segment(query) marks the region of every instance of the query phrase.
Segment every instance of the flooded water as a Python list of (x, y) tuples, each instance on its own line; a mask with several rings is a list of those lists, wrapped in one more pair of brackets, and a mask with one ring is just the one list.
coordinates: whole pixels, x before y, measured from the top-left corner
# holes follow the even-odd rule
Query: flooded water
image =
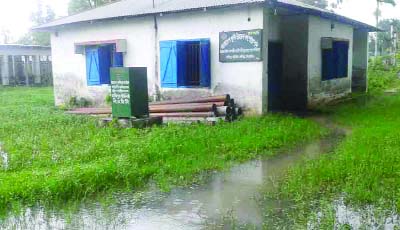
[[(400, 217), (395, 209), (391, 210), (382, 210), (375, 207), (371, 205), (366, 207), (360, 208), (356, 208), (348, 206), (344, 201), (344, 197), (341, 197), (333, 202), (332, 206), (334, 211), (334, 229), (362, 229), (379, 230), (383, 229), (388, 230), (394, 230), (399, 229), (400, 225)], [(316, 221), (310, 221), (308, 225), (308, 229), (320, 229), (319, 224), (323, 214), (318, 212)], [(345, 225), (348, 228), (344, 228)]]
[(313, 158), (322, 153), (329, 153), (344, 136), (343, 132), (335, 129), (329, 136), (324, 139), (305, 144), (296, 148), (280, 152), (276, 157), (266, 159), (262, 158), (243, 164), (234, 167), (230, 170), (225, 172), (213, 173), (205, 184), (186, 188), (177, 188), (168, 193), (163, 193), (155, 189), (140, 193), (130, 194), (118, 194), (118, 201), (105, 207), (99, 203), (81, 205), (76, 212), (66, 214), (39, 208), (28, 209), (22, 214), (18, 216), (11, 216), (0, 223), (0, 227), (8, 229), (160, 229), (204, 229), (208, 224), (217, 222), (228, 214), (236, 220), (242, 223), (246, 223), (261, 227), (263, 220), (263, 210), (260, 206), (257, 197), (260, 193), (261, 187), (269, 186), (291, 166), (300, 162), (305, 158)]

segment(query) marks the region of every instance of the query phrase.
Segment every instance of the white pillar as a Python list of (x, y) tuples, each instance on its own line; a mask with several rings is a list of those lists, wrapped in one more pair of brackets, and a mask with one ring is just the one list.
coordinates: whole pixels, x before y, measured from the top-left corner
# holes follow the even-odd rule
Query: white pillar
[(18, 82), (16, 72), (15, 60), (15, 56), (10, 56), (12, 57), (11, 61), (12, 59), (12, 72), (14, 80), (14, 84), (17, 84)]
[(25, 77), (25, 82), (26, 86), (27, 86), (31, 85), (29, 83), (29, 73), (28, 69), (29, 65), (29, 56), (23, 56), (24, 61), (23, 62), (23, 69)]
[(9, 68), (8, 57), (7, 55), (3, 55), (2, 61), (1, 64), (1, 73), (2, 81), (2, 85), (9, 85), (9, 75), (10, 77)]
[(33, 57), (33, 68), (32, 68), (35, 81), (35, 84), (40, 84), (41, 82), (41, 78), (40, 61), (40, 56), (38, 55), (34, 56)]

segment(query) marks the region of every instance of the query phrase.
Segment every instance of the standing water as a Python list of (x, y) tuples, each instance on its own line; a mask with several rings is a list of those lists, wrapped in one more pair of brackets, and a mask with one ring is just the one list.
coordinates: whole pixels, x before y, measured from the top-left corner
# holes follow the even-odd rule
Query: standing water
[(0, 224), (0, 228), (21, 229), (160, 229), (199, 229), (204, 228), (210, 223), (217, 222), (229, 213), (237, 221), (261, 227), (263, 220), (263, 209), (258, 203), (256, 198), (262, 187), (271, 185), (275, 178), (282, 176), (289, 167), (300, 162), (305, 158), (312, 158), (324, 153), (331, 152), (345, 134), (336, 129), (331, 135), (323, 139), (306, 144), (290, 150), (280, 152), (275, 158), (260, 158), (251, 162), (239, 165), (226, 172), (213, 173), (205, 184), (186, 188), (177, 188), (168, 193), (163, 193), (154, 188), (142, 193), (128, 194), (120, 194), (116, 202), (106, 207), (100, 203), (82, 204), (76, 212), (68, 214), (47, 210), (43, 208), (34, 208), (25, 210), (23, 214), (8, 217)]

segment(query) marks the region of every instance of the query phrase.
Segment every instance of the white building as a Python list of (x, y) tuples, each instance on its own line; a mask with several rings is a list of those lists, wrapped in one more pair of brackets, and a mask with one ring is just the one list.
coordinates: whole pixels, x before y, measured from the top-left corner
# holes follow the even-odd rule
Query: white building
[(26, 85), (35, 84), (41, 84), (44, 77), (51, 74), (51, 48), (47, 46), (12, 44), (4, 44), (0, 46), (0, 85), (5, 85), (3, 86), (22, 84)]
[(155, 0), (154, 4), (149, 0), (123, 0), (118, 2), (57, 20), (35, 28), (35, 30), (52, 32), (52, 53), (56, 104), (64, 104), (73, 96), (84, 97), (98, 104), (102, 104), (110, 91), (109, 66), (147, 67), (149, 94), (169, 98), (197, 97), (207, 95), (231, 94), (239, 105), (243, 106), (248, 113), (261, 114), (269, 110), (305, 108), (348, 94), (353, 90), (366, 91), (368, 38), (368, 32), (376, 30), (372, 26), (293, 0)]

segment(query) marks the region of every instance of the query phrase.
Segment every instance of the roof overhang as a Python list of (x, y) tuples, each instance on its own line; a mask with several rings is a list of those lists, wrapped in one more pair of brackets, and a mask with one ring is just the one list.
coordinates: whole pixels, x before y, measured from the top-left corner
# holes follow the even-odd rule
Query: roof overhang
[(312, 8), (308, 8), (295, 5), (282, 2), (278, 1), (270, 1), (269, 4), (272, 8), (273, 7), (283, 8), (293, 12), (311, 15), (320, 17), (326, 19), (335, 21), (346, 24), (352, 25), (354, 28), (359, 29), (365, 30), (369, 32), (383, 32), (384, 30), (378, 28), (359, 21), (342, 16), (326, 10), (319, 10)]

